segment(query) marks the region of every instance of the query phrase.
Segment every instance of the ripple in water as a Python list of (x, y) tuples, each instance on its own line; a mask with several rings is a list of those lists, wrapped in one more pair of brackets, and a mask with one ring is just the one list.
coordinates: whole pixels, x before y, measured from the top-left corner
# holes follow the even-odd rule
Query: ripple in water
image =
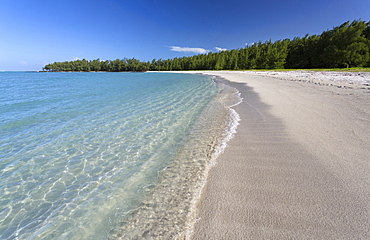
[(215, 83), (210, 77), (197, 75), (153, 73), (0, 73), (0, 89), (7, 94), (0, 96), (0, 130), (2, 136), (0, 142), (0, 187), (2, 194), (0, 198), (0, 239), (68, 239), (149, 238), (174, 238), (190, 232), (194, 213), (193, 205), (204, 183), (209, 164), (236, 126), (237, 116), (224, 100), (232, 98), (237, 102), (238, 97), (235, 90)]

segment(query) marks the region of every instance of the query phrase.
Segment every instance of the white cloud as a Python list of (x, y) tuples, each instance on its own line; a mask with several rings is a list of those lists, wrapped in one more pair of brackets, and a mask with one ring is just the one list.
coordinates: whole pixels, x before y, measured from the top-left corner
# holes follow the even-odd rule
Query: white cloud
[(27, 65), (28, 64), (27, 61), (22, 60), (18, 62), (23, 65)]
[(198, 48), (182, 47), (174, 46), (170, 46), (170, 50), (172, 51), (181, 52), (187, 52), (199, 54), (204, 54), (210, 52), (210, 50), (207, 50), (202, 48)]
[(245, 45), (247, 46), (251, 46), (255, 44), (254, 42), (250, 43), (246, 43)]
[(215, 47), (216, 51), (220, 51), (218, 52), (222, 51), (226, 51), (229, 50), (225, 48)]
[(80, 60), (80, 58), (76, 57), (75, 57), (71, 60), (74, 61)]

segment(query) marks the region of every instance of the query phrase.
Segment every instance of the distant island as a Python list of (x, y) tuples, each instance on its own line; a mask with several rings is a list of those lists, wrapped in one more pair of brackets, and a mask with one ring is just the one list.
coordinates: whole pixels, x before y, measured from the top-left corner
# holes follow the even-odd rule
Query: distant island
[(370, 22), (366, 22), (361, 20), (355, 20), (351, 22), (348, 21), (330, 30), (325, 31), (318, 35), (311, 35), (306, 34), (303, 38), (297, 37), (291, 40), (289, 39), (279, 40), (274, 42), (270, 41), (260, 42), (249, 45), (244, 48), (191, 56), (164, 60), (160, 59), (154, 59), (150, 62), (146, 62), (140, 61), (134, 58), (130, 59), (125, 58), (121, 59), (100, 61), (100, 59), (90, 60), (85, 59), (72, 61), (58, 62), (48, 64), (43, 67), (43, 71), (70, 71), (74, 72), (105, 71), (109, 72), (140, 71), (215, 70), (237, 70), (260, 69), (298, 69), (331, 68), (370, 67)]

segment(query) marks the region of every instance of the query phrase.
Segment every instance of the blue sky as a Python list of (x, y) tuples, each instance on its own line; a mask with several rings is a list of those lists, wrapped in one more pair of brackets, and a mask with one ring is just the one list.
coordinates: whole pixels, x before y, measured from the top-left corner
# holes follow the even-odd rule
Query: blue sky
[(312, 0), (308, 1), (290, 0), (143, 0), (0, 0), (0, 70), (41, 70), (45, 64), (57, 61), (69, 61), (75, 59), (93, 59), (110, 60), (134, 57), (142, 61), (149, 61), (160, 58), (165, 59), (192, 55), (209, 51), (243, 48), (245, 44), (272, 39), (273, 41), (297, 36), (302, 37), (307, 33), (311, 35), (320, 33), (349, 20), (370, 20), (370, 0)]

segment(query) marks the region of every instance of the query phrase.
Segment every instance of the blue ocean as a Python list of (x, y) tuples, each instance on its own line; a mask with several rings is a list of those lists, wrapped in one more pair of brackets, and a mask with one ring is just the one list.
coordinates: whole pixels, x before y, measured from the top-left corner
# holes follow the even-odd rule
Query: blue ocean
[(237, 91), (209, 76), (190, 74), (168, 73), (81, 73), (0, 72), (0, 239), (172, 239), (190, 234), (195, 220), (195, 206), (210, 168), (235, 130), (239, 115), (229, 107), (241, 100)]

